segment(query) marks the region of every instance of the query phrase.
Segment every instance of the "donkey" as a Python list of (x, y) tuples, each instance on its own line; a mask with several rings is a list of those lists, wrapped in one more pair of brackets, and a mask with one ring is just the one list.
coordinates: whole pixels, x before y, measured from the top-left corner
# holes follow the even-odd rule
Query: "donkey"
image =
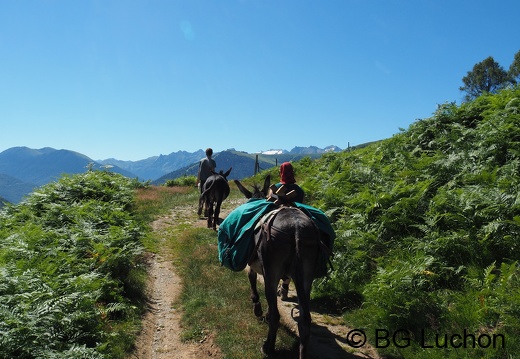
[(222, 170), (218, 173), (214, 172), (205, 182), (203, 186), (203, 190), (199, 198), (198, 216), (201, 216), (204, 205), (205, 204), (208, 210), (207, 227), (216, 230), (216, 226), (219, 220), (220, 209), (222, 203), (228, 196), (230, 192), (230, 188), (227, 179), (232, 169), (227, 170), (224, 174)]
[[(299, 348), (299, 359), (305, 358), (310, 334), (311, 319), (310, 310), (310, 294), (318, 256), (320, 250), (318, 229), (312, 220), (301, 210), (295, 207), (282, 206), (267, 214), (261, 221), (263, 228), (254, 234), (255, 250), (249, 263), (248, 276), (251, 288), (251, 297), (254, 307), (254, 312), (257, 317), (262, 317), (262, 310), (257, 289), (257, 274), (263, 275), (268, 309), (266, 317), (269, 325), (268, 335), (262, 347), (262, 352), (266, 355), (274, 354), (276, 337), (280, 319), (280, 315), (277, 305), (277, 289), (280, 279), (289, 275), (294, 281), (297, 293), (300, 315), (298, 322), (298, 329), (300, 341)], [(244, 187), (238, 180), (234, 181), (240, 191), (248, 198), (266, 198), (269, 187), (270, 178), (268, 175), (261, 190), (256, 185), (253, 193)]]

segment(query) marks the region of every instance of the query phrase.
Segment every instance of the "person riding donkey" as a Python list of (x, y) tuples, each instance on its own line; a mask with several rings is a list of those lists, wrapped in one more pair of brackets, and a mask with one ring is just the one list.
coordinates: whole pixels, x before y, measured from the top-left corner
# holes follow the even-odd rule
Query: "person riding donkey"
[[(292, 197), (293, 202), (304, 203), (304, 198), (305, 194), (302, 188), (298, 185), (296, 183), (293, 166), (290, 162), (283, 162), (280, 167), (280, 182), (274, 185), (278, 191), (282, 186), (285, 187), (285, 193), (290, 193), (291, 191), (295, 191)], [(273, 195), (272, 189), (269, 193), (269, 195)]]
[[(280, 167), (280, 182), (274, 185), (277, 191), (274, 191), (272, 187), (269, 191), (268, 196), (272, 196), (281, 189), (283, 189), (284, 194), (291, 193), (291, 201), (293, 202), (304, 203), (304, 199), (305, 193), (303, 189), (298, 185), (296, 183), (293, 166), (290, 162), (283, 162)], [(288, 300), (288, 295), (289, 285), (291, 280), (290, 276), (282, 278), (283, 282), (278, 290), (278, 294), (283, 301)]]
[[(237, 208), (229, 214), (221, 225), (218, 238), (220, 262), (228, 268), (237, 271), (244, 269), (248, 261), (250, 252), (254, 250), (254, 244), (251, 239), (257, 226), (256, 225), (263, 216), (282, 206), (290, 206), (299, 208), (312, 218), (322, 234), (321, 238), (326, 244), (326, 252), (332, 249), (335, 234), (327, 217), (321, 211), (303, 203), (305, 192), (296, 182), (292, 163), (284, 162), (280, 167), (280, 181), (270, 186), (270, 175), (266, 177), (263, 190), (256, 188), (255, 193), (245, 193), (249, 191), (243, 187), (239, 181), (234, 180), (241, 192), (250, 200)], [(283, 282), (278, 289), (278, 295), (284, 300), (288, 299), (288, 290), (291, 279), (285, 275), (280, 278)], [(321, 266), (320, 276), (326, 275), (326, 267)]]

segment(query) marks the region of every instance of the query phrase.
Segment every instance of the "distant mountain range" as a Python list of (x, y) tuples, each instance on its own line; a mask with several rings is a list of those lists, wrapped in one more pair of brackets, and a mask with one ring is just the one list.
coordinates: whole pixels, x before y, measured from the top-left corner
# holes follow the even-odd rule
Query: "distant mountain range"
[[(327, 152), (339, 152), (343, 150), (336, 146), (329, 146), (323, 149), (313, 146), (308, 147), (296, 147), (289, 151), (280, 149), (276, 150), (271, 150), (253, 154), (236, 150), (232, 148), (221, 152), (215, 153), (213, 157), (217, 164), (217, 171), (221, 170), (225, 171), (232, 167), (232, 171), (228, 179), (242, 179), (253, 175), (257, 156), (260, 169), (266, 169), (285, 161), (297, 160), (307, 156), (318, 157)], [(104, 165), (113, 165), (133, 173), (137, 175), (139, 179), (146, 180), (151, 180), (153, 184), (162, 184), (168, 180), (177, 178), (186, 175), (196, 175), (198, 170), (198, 162), (205, 157), (205, 153), (202, 149), (192, 153), (184, 151), (175, 152), (168, 155), (163, 155), (138, 161), (121, 161), (110, 159), (99, 161), (98, 162)]]
[(199, 150), (193, 153), (182, 151), (174, 152), (168, 155), (160, 155), (137, 161), (124, 161), (111, 158), (97, 161), (99, 163), (103, 165), (112, 165), (134, 174), (134, 177), (145, 180), (155, 180), (166, 174), (177, 170), (182, 167), (199, 161), (203, 157), (205, 156), (205, 151)]
[[(205, 156), (204, 150), (199, 150), (192, 153), (184, 151), (174, 152), (168, 155), (160, 155), (137, 161), (122, 161), (113, 158), (95, 161), (84, 155), (77, 152), (62, 149), (58, 150), (51, 148), (33, 149), (26, 147), (12, 147), (0, 153), (0, 203), (7, 201), (13, 203), (17, 203), (36, 188), (56, 180), (64, 174), (72, 174), (85, 172), (89, 167), (108, 170), (119, 173), (131, 178), (137, 178), (142, 181), (150, 181), (154, 184), (162, 184), (169, 179), (173, 179), (186, 175), (197, 175), (199, 160)], [(280, 149), (251, 154), (231, 149), (216, 153), (213, 157), (217, 164), (217, 170), (226, 170), (233, 166), (229, 179), (242, 179), (253, 175), (257, 158), (260, 170), (269, 168), (286, 161), (294, 161), (307, 156), (318, 157), (327, 152), (338, 152), (342, 151), (339, 147), (329, 146), (323, 149), (313, 146), (308, 147), (296, 147), (289, 151)]]
[[(295, 161), (308, 156), (313, 158), (320, 157), (324, 152), (314, 152), (313, 150), (308, 153), (287, 151), (278, 151), (274, 154), (265, 154), (267, 151), (263, 153), (253, 154), (238, 151), (232, 149), (216, 153), (213, 157), (217, 165), (216, 171), (226, 171), (232, 167), (232, 171), (228, 177), (229, 180), (236, 179), (240, 180), (254, 175), (258, 156), (258, 166), (260, 170), (264, 170), (280, 164), (286, 161)], [(177, 178), (186, 175), (197, 175), (198, 169), (198, 161), (187, 166), (180, 168), (161, 177), (151, 183), (158, 185), (163, 183), (168, 180)], [(336, 151), (341, 151), (339, 148), (335, 147)]]
[[(56, 180), (64, 174), (71, 174), (85, 172), (90, 163), (93, 168), (99, 169), (103, 166), (97, 163), (86, 156), (76, 152), (68, 150), (57, 150), (52, 148), (32, 149), (25, 147), (13, 147), (0, 153), (0, 196), (12, 203), (17, 203), (26, 195), (34, 190), (35, 188)], [(136, 177), (132, 173), (115, 167), (111, 170), (130, 177)]]

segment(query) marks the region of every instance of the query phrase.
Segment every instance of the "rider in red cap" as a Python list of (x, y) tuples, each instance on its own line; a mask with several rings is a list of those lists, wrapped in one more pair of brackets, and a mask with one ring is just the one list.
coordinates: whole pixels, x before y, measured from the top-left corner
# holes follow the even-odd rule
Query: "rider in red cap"
[[(285, 190), (284, 193), (287, 194), (294, 190), (295, 194), (294, 197), (291, 197), (292, 201), (296, 202), (303, 203), (304, 197), (304, 192), (302, 188), (297, 184), (294, 175), (294, 170), (292, 164), (289, 162), (283, 162), (280, 167), (280, 182), (274, 185), (279, 188), (283, 185)], [(283, 301), (288, 300), (288, 294), (289, 286), (291, 279), (288, 277), (284, 277), (282, 285), (278, 289), (278, 294)]]
[(297, 185), (294, 175), (294, 170), (292, 164), (289, 162), (283, 162), (280, 167), (280, 182), (275, 185), (278, 189), (283, 185), (285, 188), (285, 193), (288, 193), (294, 190), (296, 195), (292, 198), (294, 202), (303, 203), (304, 199), (304, 192), (301, 187)]

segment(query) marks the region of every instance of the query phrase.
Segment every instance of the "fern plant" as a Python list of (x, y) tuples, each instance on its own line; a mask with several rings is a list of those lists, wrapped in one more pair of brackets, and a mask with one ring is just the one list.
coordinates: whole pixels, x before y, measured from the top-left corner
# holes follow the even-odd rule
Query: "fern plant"
[(83, 174), (65, 177), (38, 190), (17, 206), (9, 206), (0, 215), (0, 314), (0, 358), (78, 357), (101, 358), (122, 358), (132, 341), (124, 340), (114, 331), (119, 322), (132, 321), (138, 317), (144, 283), (133, 273), (143, 270), (139, 260), (142, 249), (140, 239), (145, 232), (145, 226), (135, 219), (132, 209), (134, 184), (122, 176), (108, 172), (90, 171)]
[[(502, 333), (513, 339), (519, 335), (518, 304), (520, 250), (518, 242), (520, 226), (520, 88), (516, 87), (457, 106), (454, 102), (440, 105), (432, 117), (418, 121), (394, 137), (355, 151), (341, 153), (318, 160), (312, 164), (304, 184), (315, 190), (313, 203), (325, 211), (332, 210), (337, 237), (333, 262), (335, 270), (327, 281), (320, 281), (315, 288), (315, 295), (350, 296), (354, 290), (362, 297), (360, 308), (345, 315), (347, 319), (362, 327), (382, 326), (387, 329), (404, 328), (412, 332), (420, 328), (442, 333), (460, 331), (462, 322), (470, 333)], [(506, 349), (493, 352), (478, 351), (481, 357), (504, 357), (520, 349), (520, 344), (511, 339)], [(422, 357), (420, 348), (401, 350), (394, 348), (391, 354), (409, 357)], [(439, 357), (457, 357), (450, 350), (441, 350)], [(481, 276), (487, 279), (478, 286), (473, 281)]]

